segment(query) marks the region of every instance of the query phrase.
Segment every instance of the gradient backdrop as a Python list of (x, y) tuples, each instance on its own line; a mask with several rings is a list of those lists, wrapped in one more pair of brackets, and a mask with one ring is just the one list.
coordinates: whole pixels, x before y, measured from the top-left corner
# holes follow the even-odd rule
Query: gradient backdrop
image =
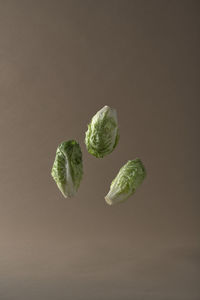
[[(199, 45), (200, 1), (32, 1), (0, 1), (0, 241), (0, 300), (196, 300), (200, 299), (200, 266), (199, 145)], [(84, 162), (84, 177), (77, 195), (74, 199), (64, 199), (50, 176), (57, 146), (60, 142), (72, 138), (78, 139), (82, 147)], [(121, 136), (118, 146), (112, 154), (102, 159), (97, 159), (86, 152), (84, 144), (84, 136), (90, 118), (105, 104), (117, 109)], [(141, 188), (126, 203), (110, 207), (103, 201), (112, 179), (127, 160), (140, 157), (146, 165), (148, 176)]]

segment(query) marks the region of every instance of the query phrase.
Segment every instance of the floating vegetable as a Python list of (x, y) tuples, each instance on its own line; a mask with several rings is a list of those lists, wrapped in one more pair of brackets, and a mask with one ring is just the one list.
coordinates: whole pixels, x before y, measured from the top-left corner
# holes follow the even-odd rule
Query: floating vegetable
[(109, 193), (107, 194), (105, 198), (106, 202), (110, 205), (116, 204), (116, 203), (125, 201), (128, 198), (134, 193), (137, 188), (143, 181), (146, 176), (146, 172), (143, 164), (141, 160), (137, 158), (134, 160), (129, 160), (119, 171), (119, 172), (116, 177), (112, 182), (111, 184)]
[(105, 106), (95, 114), (92, 119), (89, 125), (88, 124), (88, 129), (86, 133), (85, 140), (86, 147), (89, 153), (93, 155), (98, 158), (102, 158), (106, 155), (110, 154), (113, 151), (117, 144), (119, 139), (119, 133), (117, 119), (117, 115), (116, 110), (109, 107), (109, 106)]
[(60, 190), (65, 198), (74, 196), (78, 189), (82, 178), (83, 172), (82, 158), (82, 154), (81, 149), (78, 143), (74, 140), (70, 140), (61, 143), (57, 148), (55, 160), (52, 169), (51, 174), (57, 185)]

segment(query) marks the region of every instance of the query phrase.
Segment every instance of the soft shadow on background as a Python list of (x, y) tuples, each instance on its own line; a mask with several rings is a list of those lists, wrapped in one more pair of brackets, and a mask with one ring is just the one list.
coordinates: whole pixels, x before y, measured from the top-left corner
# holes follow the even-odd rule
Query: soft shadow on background
[[(42, 300), (47, 299), (68, 300), (195, 300), (200, 299), (200, 286), (199, 195), (199, 39), (199, 1), (30, 1), (0, 1), (0, 161), (0, 300)], [(81, 144), (84, 160), (84, 177), (77, 195), (74, 199), (64, 199), (58, 190), (50, 175), (57, 145), (62, 141), (76, 138)], [(84, 145), (84, 135), (91, 116), (105, 104), (117, 109), (121, 136), (118, 146), (112, 154), (102, 159), (97, 159), (88, 154)], [(124, 204), (109, 207), (104, 200), (111, 181), (119, 169), (128, 160), (139, 156), (146, 165), (148, 176), (139, 190)]]

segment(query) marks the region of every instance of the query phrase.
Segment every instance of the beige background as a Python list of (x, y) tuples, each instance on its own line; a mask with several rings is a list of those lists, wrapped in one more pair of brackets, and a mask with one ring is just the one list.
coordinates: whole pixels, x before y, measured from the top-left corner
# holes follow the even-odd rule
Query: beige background
[[(72, 300), (200, 300), (200, 267), (199, 212), (199, 64), (199, 1), (20, 1), (1, 1), (0, 6), (0, 209), (0, 300), (7, 300)], [(84, 156), (84, 177), (77, 195), (73, 200), (64, 199), (51, 178), (50, 173), (57, 146), (61, 141), (74, 138), (80, 142)], [(112, 154), (101, 160), (93, 157), (87, 153), (84, 144), (84, 134), (91, 116), (105, 104), (117, 109), (121, 136), (118, 146)], [(148, 176), (143, 185), (130, 200), (121, 205), (110, 207), (103, 201), (111, 181), (121, 166), (129, 159), (139, 156), (147, 167)]]

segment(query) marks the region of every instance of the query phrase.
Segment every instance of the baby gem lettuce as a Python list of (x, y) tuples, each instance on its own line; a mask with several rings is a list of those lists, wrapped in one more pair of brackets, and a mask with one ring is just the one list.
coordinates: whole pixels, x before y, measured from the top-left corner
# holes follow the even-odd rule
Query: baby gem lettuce
[(78, 143), (74, 140), (68, 140), (70, 141), (63, 142), (58, 146), (54, 163), (52, 169), (51, 174), (57, 185), (60, 190), (65, 198), (74, 196), (78, 189), (82, 178), (83, 173), (82, 154), (81, 149)]
[(117, 115), (116, 110), (109, 107), (109, 106), (105, 106), (95, 114), (91, 120), (90, 124), (88, 125), (88, 129), (86, 133), (85, 140), (86, 147), (89, 153), (98, 158), (102, 158), (106, 155), (110, 154), (113, 151), (117, 144), (119, 139), (119, 133), (117, 119)]

